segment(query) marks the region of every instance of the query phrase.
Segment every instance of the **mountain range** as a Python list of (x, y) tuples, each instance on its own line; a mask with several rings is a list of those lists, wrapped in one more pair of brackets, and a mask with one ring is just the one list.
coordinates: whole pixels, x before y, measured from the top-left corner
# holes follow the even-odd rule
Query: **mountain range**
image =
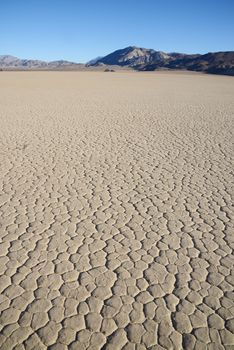
[(9, 55), (0, 55), (0, 68), (5, 69), (18, 69), (22, 70), (31, 69), (56, 69), (62, 68), (60, 69), (71, 67), (78, 67), (82, 65), (82, 64), (77, 63), (63, 60), (60, 60), (48, 62), (40, 60), (22, 59)]
[(189, 70), (209, 73), (218, 74), (234, 75), (234, 51), (208, 53), (203, 55), (199, 54), (168, 53), (151, 49), (140, 48), (131, 46), (124, 49), (118, 50), (108, 55), (97, 60), (93, 65), (110, 65), (127, 66), (137, 70), (148, 71), (152, 71), (162, 69), (170, 69)]
[(16, 57), (7, 55), (0, 56), (0, 69), (33, 70), (37, 69), (52, 70), (63, 70), (98, 69), (107, 68), (110, 66), (119, 68), (132, 69), (140, 71), (169, 70), (187, 70), (208, 73), (230, 75), (234, 76), (234, 51), (218, 52), (203, 54), (166, 53), (161, 51), (156, 51), (152, 49), (141, 48), (133, 46), (130, 46), (123, 49), (117, 50), (103, 57), (98, 57), (90, 61), (87, 64), (83, 64), (61, 60), (49, 62), (34, 60), (20, 59)]

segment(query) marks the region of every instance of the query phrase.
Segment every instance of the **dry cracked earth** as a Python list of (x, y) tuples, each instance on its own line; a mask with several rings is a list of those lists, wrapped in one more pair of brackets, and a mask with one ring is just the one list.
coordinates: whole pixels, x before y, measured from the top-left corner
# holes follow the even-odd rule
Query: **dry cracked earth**
[(0, 165), (0, 238), (0, 350), (63, 350), (106, 349), (111, 350), (210, 349), (234, 349), (234, 302), (233, 235), (234, 231), (233, 192), (233, 154), (234, 78), (194, 74), (153, 73), (51, 72), (0, 72)]

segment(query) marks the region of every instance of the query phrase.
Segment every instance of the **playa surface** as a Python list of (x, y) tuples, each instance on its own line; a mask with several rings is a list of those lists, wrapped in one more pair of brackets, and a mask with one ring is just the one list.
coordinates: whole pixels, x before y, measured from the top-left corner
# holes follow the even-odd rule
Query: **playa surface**
[(232, 254), (234, 225), (233, 199), (234, 79), (229, 77), (193, 74), (154, 73), (52, 72), (0, 72), (0, 232), (0, 350), (43, 350), (122, 349), (126, 350), (195, 349), (234, 349), (234, 263)]

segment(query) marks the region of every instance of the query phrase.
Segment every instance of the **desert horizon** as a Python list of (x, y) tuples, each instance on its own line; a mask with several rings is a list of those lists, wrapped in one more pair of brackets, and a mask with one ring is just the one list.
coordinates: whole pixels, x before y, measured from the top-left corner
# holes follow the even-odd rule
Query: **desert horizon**
[(0, 55), (0, 71), (9, 71), (13, 70), (18, 71), (44, 71), (42, 70), (51, 71), (100, 71), (98, 70), (107, 71), (125, 70), (142, 71), (183, 71), (200, 72), (208, 74), (212, 74), (234, 76), (234, 51), (227, 51), (209, 52), (205, 54), (189, 54), (174, 52), (167, 53), (162, 51), (158, 51), (135, 46), (128, 46), (124, 48), (116, 50), (104, 56), (99, 56), (84, 63), (80, 63), (61, 59), (60, 60), (46, 61), (31, 59), (20, 59), (14, 56), (8, 55)]

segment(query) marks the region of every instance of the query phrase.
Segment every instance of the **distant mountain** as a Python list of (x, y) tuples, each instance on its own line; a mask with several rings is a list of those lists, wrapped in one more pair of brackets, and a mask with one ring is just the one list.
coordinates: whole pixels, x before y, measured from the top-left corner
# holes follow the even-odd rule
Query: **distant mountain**
[[(108, 65), (113, 65), (126, 66), (135, 67), (152, 63), (157, 62), (168, 59), (169, 57), (168, 55), (162, 52), (158, 51), (158, 52), (152, 49), (139, 48), (134, 46), (129, 46), (129, 47), (115, 51), (108, 55), (97, 60), (94, 64), (97, 65), (103, 64)], [(92, 65), (92, 63), (88, 63), (88, 65)]]
[(130, 46), (123, 49), (115, 51), (112, 53), (99, 59), (93, 63), (89, 63), (88, 66), (93, 65), (110, 65), (127, 66), (137, 70), (150, 71), (162, 69), (190, 70), (216, 74), (234, 75), (234, 51), (209, 53), (204, 55), (198, 54), (168, 53), (151, 49), (139, 48), (134, 46)]
[(168, 70), (188, 70), (216, 74), (230, 75), (234, 76), (234, 51), (208, 53), (203, 55), (199, 54), (188, 54), (172, 52), (173, 53), (167, 53), (160, 51), (156, 51), (152, 49), (141, 48), (134, 46), (130, 46), (123, 49), (117, 50), (103, 57), (98, 57), (88, 62), (86, 65), (62, 60), (49, 62), (38, 60), (19, 59), (19, 58), (13, 56), (7, 55), (0, 56), (0, 70), (8, 69), (9, 70), (15, 69), (16, 70), (82, 70), (86, 69), (90, 70), (101, 69), (118, 69), (118, 67), (122, 69), (133, 69), (141, 71)]
[(21, 59), (18, 58), (13, 56), (7, 55), (0, 55), (0, 68), (9, 69), (55, 69), (72, 68), (79, 67), (81, 64), (76, 63), (63, 60), (54, 61), (48, 62), (39, 60)]

